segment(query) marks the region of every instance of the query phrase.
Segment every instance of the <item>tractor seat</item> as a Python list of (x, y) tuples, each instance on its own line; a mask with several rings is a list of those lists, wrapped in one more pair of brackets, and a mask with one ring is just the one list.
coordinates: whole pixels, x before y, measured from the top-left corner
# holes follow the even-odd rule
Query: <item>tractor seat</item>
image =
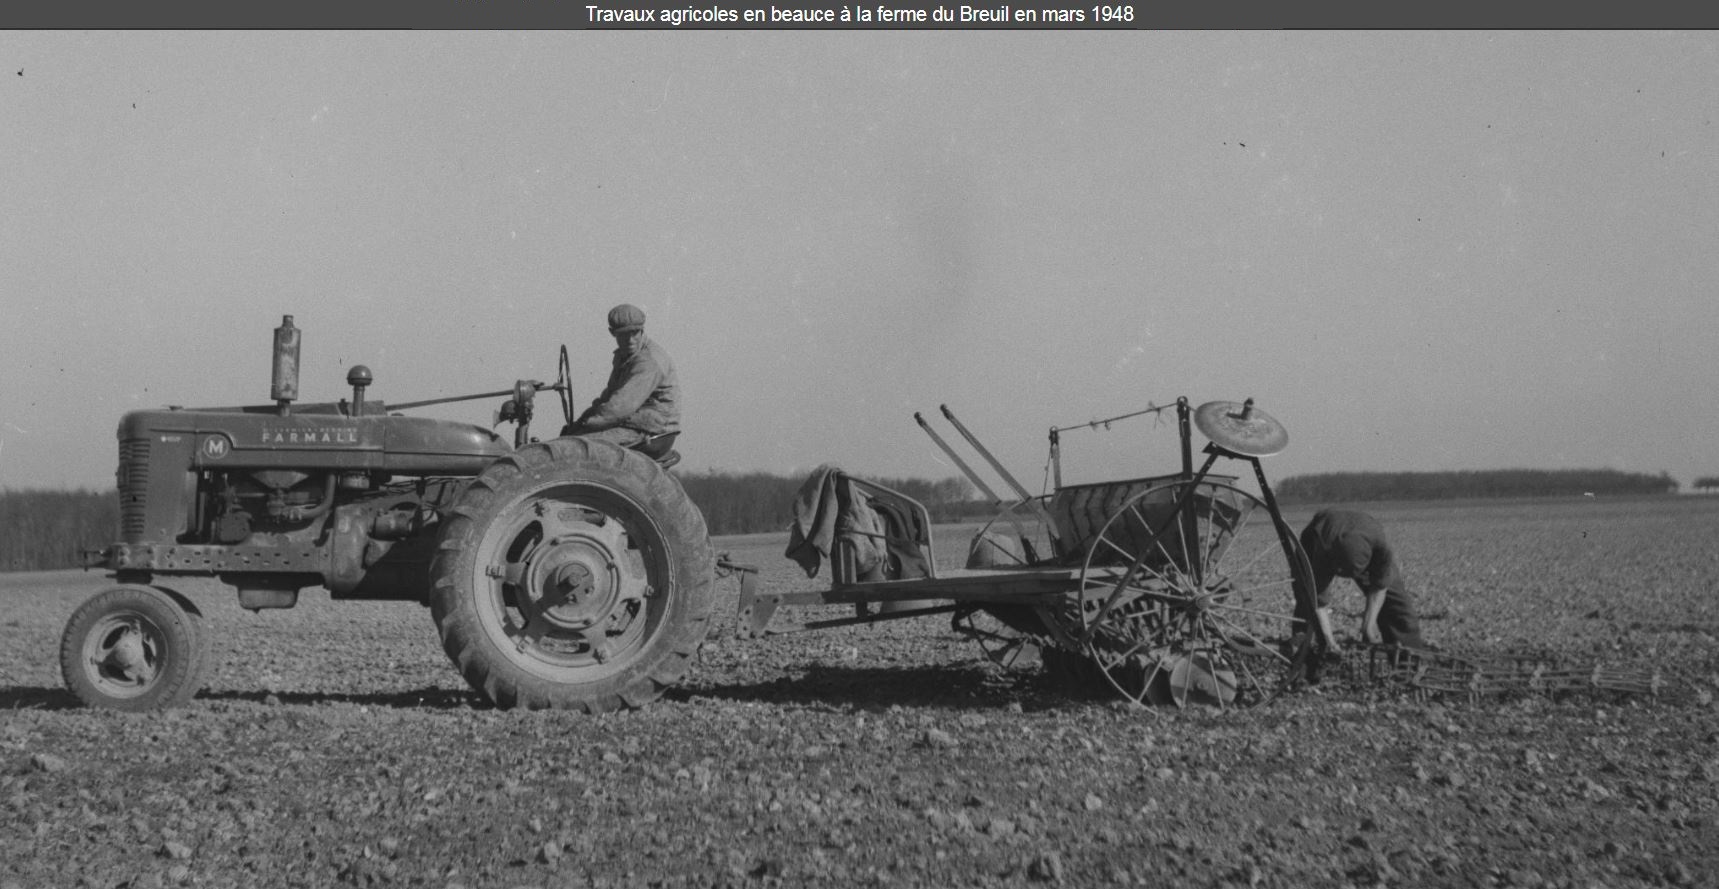
[(673, 446), (679, 435), (679, 431), (658, 434), (649, 437), (632, 447), (652, 459), (665, 469), (669, 468), (677, 464), (681, 458)]

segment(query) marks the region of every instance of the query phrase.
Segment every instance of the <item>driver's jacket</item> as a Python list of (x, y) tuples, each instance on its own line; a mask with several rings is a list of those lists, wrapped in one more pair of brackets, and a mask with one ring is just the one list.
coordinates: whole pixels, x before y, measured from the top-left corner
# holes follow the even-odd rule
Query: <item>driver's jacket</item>
[(593, 403), (578, 419), (575, 425), (583, 431), (594, 431), (616, 427), (631, 428), (651, 435), (679, 431), (678, 384), (675, 369), (667, 353), (641, 333), (635, 351), (629, 355), (619, 348), (614, 351), (612, 371), (606, 387)]

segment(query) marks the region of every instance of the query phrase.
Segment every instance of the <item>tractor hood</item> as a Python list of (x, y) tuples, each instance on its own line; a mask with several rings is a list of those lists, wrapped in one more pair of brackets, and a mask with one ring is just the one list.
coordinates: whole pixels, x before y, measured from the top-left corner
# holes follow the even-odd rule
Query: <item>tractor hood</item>
[(490, 430), (473, 424), (411, 416), (387, 415), (382, 404), (367, 401), (365, 416), (348, 416), (343, 405), (303, 405), (284, 415), (274, 406), (133, 411), (124, 416), (117, 431), (120, 441), (145, 441), (154, 446), (189, 450), (193, 468), (206, 470), (278, 468), (366, 471), (405, 475), (474, 475), (495, 459), (512, 451), (511, 444)]

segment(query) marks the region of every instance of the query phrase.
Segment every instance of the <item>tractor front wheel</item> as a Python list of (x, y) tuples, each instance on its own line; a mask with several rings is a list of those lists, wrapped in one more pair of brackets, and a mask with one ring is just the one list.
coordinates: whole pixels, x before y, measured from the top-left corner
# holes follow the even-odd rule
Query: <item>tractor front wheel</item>
[(70, 691), (88, 706), (132, 712), (143, 712), (175, 707), (190, 701), (201, 688), (206, 657), (197, 613), (173, 594), (152, 586), (124, 585), (101, 592), (83, 603), (71, 616), (62, 634), (60, 657), (63, 678)]
[(704, 637), (712, 611), (715, 561), (702, 515), (673, 477), (639, 452), (574, 437), (533, 443), (487, 467), (463, 492), (444, 525), (431, 569), (431, 609), (448, 655), (471, 686), (500, 708), (563, 708), (598, 712), (645, 705), (683, 676)]

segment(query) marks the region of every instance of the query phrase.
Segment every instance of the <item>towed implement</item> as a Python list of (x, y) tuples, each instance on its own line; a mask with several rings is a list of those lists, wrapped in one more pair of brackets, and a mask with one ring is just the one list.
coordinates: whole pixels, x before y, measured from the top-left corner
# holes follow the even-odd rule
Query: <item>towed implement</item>
[[(798, 500), (795, 530), (788, 554), (814, 575), (825, 557), (830, 564), (830, 588), (811, 592), (761, 594), (751, 571), (742, 574), (740, 627), (752, 635), (930, 615), (949, 615), (956, 630), (979, 641), (993, 661), (1007, 665), (1030, 652), (1101, 681), (1135, 704), (1255, 706), (1316, 675), (1336, 644), (1315, 605), (1311, 569), (1265, 478), (1259, 459), (1279, 452), (1288, 444), (1285, 428), (1251, 402), (1209, 402), (1194, 409), (1185, 397), (1174, 404), (1181, 444), (1181, 469), (1178, 473), (1094, 484), (1062, 485), (1059, 428), (1050, 431), (1050, 464), (1055, 470), (1055, 491), (1045, 495), (1030, 494), (945, 406), (943, 416), (1015, 495), (1002, 499), (921, 415), (918, 423), (982, 493), (1000, 503), (999, 513), (974, 537), (966, 567), (949, 569), (936, 564), (927, 508), (900, 493), (827, 467), (809, 479)], [(851, 604), (855, 616), (797, 623), (774, 620), (781, 607)], [(1237, 487), (1237, 477), (1213, 472), (1219, 460), (1251, 466), (1258, 494)], [(1192, 427), (1207, 436), (1204, 464), (1194, 467)], [(1163, 414), (1169, 405), (1127, 415)]]
[[(119, 424), (120, 538), (95, 560), (116, 582), (78, 607), (63, 632), (60, 655), (63, 677), (74, 694), (90, 706), (147, 711), (186, 702), (200, 689), (210, 661), (198, 606), (179, 590), (185, 579), (214, 579), (232, 590), (248, 610), (292, 608), (305, 587), (324, 586), (334, 600), (408, 600), (428, 606), (450, 659), (474, 689), (499, 707), (607, 709), (644, 704), (682, 676), (705, 634), (711, 612), (715, 563), (703, 517), (665, 466), (677, 461), (672, 433), (631, 449), (571, 437), (541, 441), (529, 435), (536, 393), (557, 392), (566, 422), (574, 418), (567, 349), (561, 348), (557, 382), (519, 381), (509, 390), (391, 405), (366, 398), (374, 376), (362, 364), (349, 370), (350, 400), (297, 404), (300, 333), (288, 315), (275, 333), (271, 405), (132, 411)], [(404, 410), (433, 404), (504, 396), (496, 420), (515, 424), (512, 442), (483, 426), (405, 415)]]
[[(937, 564), (928, 509), (902, 493), (825, 466), (800, 491), (788, 555), (814, 577), (827, 559), (829, 588), (802, 592), (763, 593), (754, 566), (721, 565), (741, 572), (740, 631), (755, 636), (917, 617), (946, 616), (956, 632), (978, 641), (991, 661), (1008, 669), (1041, 664), (1084, 684), (1108, 689), (1135, 705), (1237, 708), (1260, 705), (1298, 686), (1333, 679), (1432, 697), (1590, 691), (1658, 696), (1667, 685), (1659, 671), (1576, 665), (1538, 654), (1460, 655), (1446, 651), (1373, 643), (1340, 645), (1317, 602), (1310, 562), (1283, 516), (1260, 461), (1287, 447), (1287, 431), (1252, 402), (1216, 401), (1194, 407), (1183, 397), (1172, 404), (1049, 431), (1048, 494), (1031, 495), (945, 405), (942, 416), (1013, 496), (1000, 496), (921, 414), (914, 417), (935, 444), (998, 511), (971, 540), (966, 565), (953, 569)], [(1062, 483), (1061, 433), (1141, 416), (1161, 417), (1174, 410), (1182, 460), (1176, 473), (1086, 484)], [(785, 608), (851, 606), (853, 615), (789, 621)], [(1237, 476), (1216, 473), (1221, 461), (1250, 468), (1256, 494), (1243, 489)], [(1194, 428), (1206, 437), (1203, 464), (1194, 466)]]

